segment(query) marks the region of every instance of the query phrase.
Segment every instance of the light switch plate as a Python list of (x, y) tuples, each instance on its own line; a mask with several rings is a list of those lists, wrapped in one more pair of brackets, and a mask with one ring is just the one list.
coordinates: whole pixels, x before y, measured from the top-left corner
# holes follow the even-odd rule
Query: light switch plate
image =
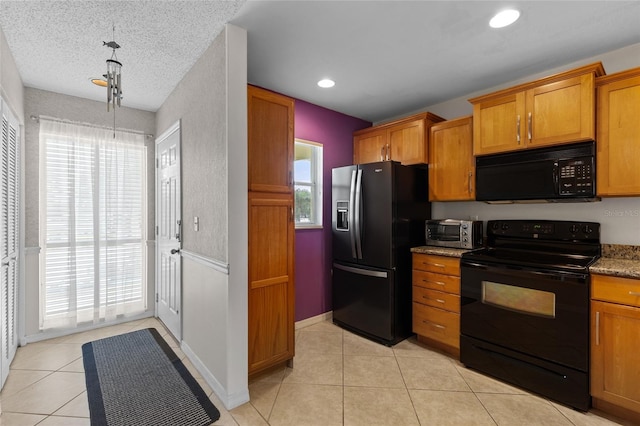
[(194, 231), (199, 231), (199, 217), (195, 216), (194, 215), (194, 220), (193, 224), (194, 228)]

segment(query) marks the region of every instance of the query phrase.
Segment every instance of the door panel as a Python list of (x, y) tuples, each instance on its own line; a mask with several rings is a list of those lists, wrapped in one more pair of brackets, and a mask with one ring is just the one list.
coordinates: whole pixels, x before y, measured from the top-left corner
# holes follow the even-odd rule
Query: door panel
[[(354, 176), (357, 170), (356, 166), (347, 166), (332, 169), (332, 240), (333, 258), (339, 260), (351, 262), (356, 262), (355, 249), (351, 240), (355, 224), (353, 220), (353, 215), (355, 211), (352, 202), (351, 184)], [(338, 230), (338, 216), (342, 214), (340, 226)]]
[(294, 134), (293, 127), (294, 101), (290, 98), (284, 97), (263, 89), (248, 85), (248, 136), (249, 190), (254, 191), (293, 193), (293, 166), (294, 146), (293, 142)]
[(179, 253), (180, 249), (181, 228), (180, 141), (180, 129), (179, 124), (172, 128), (158, 139), (156, 147), (157, 170), (156, 175), (156, 206), (157, 242), (156, 270), (157, 313), (159, 318), (167, 327), (177, 340), (181, 341), (181, 257)]
[(288, 360), (294, 356), (294, 306), (295, 296), (293, 283), (294, 277), (294, 249), (293, 202), (290, 195), (282, 194), (260, 194), (250, 193), (249, 204), (249, 293), (248, 302), (249, 374), (255, 372), (281, 361)]
[(589, 315), (589, 283), (586, 275), (577, 275), (554, 273), (545, 274), (526, 270), (512, 270), (507, 268), (461, 265), (461, 334), (472, 337), (584, 371), (588, 371)]
[(394, 295), (394, 271), (370, 268), (364, 268), (354, 265), (334, 263), (333, 268), (333, 320), (340, 324), (350, 327), (383, 340), (391, 341), (394, 337), (393, 324), (395, 302)]
[(19, 124), (16, 118), (11, 115), (4, 101), (0, 99), (1, 122), (2, 126), (0, 134), (2, 141), (1, 161), (0, 200), (1, 209), (0, 232), (0, 271), (1, 275), (0, 300), (0, 390), (9, 374), (9, 368), (17, 349), (17, 316), (19, 272), (20, 198), (20, 141)]
[(360, 224), (362, 257), (357, 263), (388, 269), (395, 267), (395, 260), (393, 256), (392, 237), (394, 229), (393, 216), (394, 204), (392, 187), (393, 181), (393, 162), (379, 162), (359, 165), (362, 171), (361, 186)]

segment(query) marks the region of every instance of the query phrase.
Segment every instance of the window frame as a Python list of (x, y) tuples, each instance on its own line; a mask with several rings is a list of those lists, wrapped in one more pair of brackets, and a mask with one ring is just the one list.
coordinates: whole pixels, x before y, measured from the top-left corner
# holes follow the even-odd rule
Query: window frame
[(298, 138), (294, 138), (294, 164), (295, 162), (295, 150), (298, 145), (304, 145), (312, 148), (310, 178), (310, 182), (298, 180), (295, 173), (295, 164), (294, 167), (294, 212), (295, 212), (296, 197), (295, 196), (296, 187), (300, 186), (309, 187), (311, 192), (312, 222), (306, 223), (297, 221), (294, 213), (294, 219), (295, 229), (323, 229), (323, 161), (324, 149), (322, 143)]

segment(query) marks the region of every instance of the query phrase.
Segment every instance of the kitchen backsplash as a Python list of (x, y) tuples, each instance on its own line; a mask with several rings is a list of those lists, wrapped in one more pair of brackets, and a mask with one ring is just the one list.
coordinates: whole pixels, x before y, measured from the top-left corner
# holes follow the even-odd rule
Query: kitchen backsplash
[(640, 246), (634, 245), (605, 244), (602, 244), (602, 257), (635, 260), (640, 260)]

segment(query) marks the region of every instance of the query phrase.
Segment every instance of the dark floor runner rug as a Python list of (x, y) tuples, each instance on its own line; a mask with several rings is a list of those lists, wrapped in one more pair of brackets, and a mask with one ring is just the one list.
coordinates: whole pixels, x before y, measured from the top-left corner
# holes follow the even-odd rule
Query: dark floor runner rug
[(98, 340), (84, 344), (82, 348), (90, 416), (92, 426), (202, 426), (209, 425), (217, 420), (221, 415), (197, 382), (173, 351), (155, 329), (150, 328)]

